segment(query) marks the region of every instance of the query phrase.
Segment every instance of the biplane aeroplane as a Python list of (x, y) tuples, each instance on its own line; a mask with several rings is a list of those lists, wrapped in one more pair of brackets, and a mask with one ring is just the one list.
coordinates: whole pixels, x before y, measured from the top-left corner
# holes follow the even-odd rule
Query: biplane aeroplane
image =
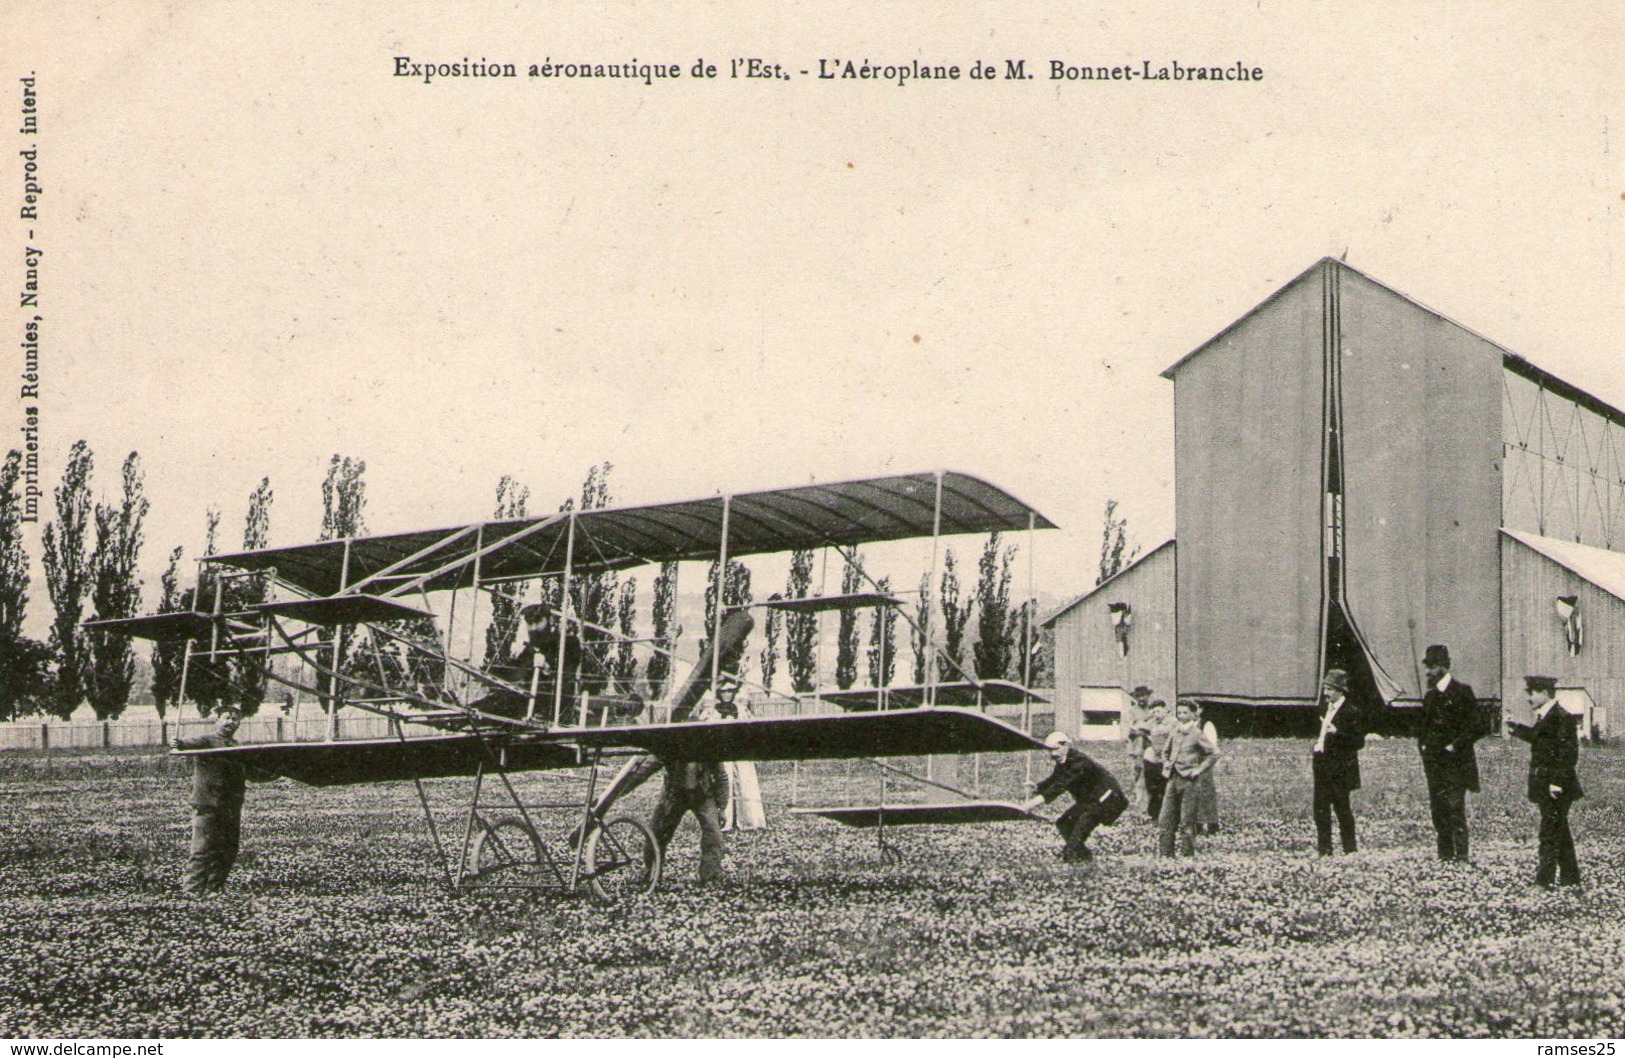
[[(343, 705), (388, 718), (389, 738), (337, 738), (334, 718), (323, 741), (290, 741), (181, 752), (228, 756), (257, 771), (318, 786), (414, 780), (444, 873), (454, 887), (511, 886), (586, 889), (600, 901), (654, 890), (660, 879), (662, 851), (642, 821), (608, 814), (626, 783), (599, 784), (601, 768), (639, 756), (667, 762), (869, 760), (885, 775), (901, 770), (877, 758), (1042, 750), (1029, 731), (988, 714), (989, 707), (1030, 709), (1039, 699), (1018, 682), (976, 679), (941, 662), (934, 648), (924, 684), (822, 692), (794, 699), (789, 714), (725, 720), (694, 720), (694, 705), (727, 667), (762, 607), (802, 614), (887, 606), (911, 622), (898, 596), (870, 580), (862, 591), (712, 607), (706, 645), (687, 674), (655, 702), (593, 668), (583, 642), (619, 646), (617, 630), (586, 620), (574, 588), (593, 576), (656, 564), (709, 561), (718, 600), (730, 559), (827, 547), (851, 562), (858, 546), (929, 537), (934, 568), (939, 536), (1054, 528), (1041, 514), (994, 485), (964, 474), (936, 471), (631, 507), (571, 510), (540, 516), (210, 556), (200, 562), (199, 585), (212, 585), (213, 606), (94, 623), (106, 631), (187, 642), (183, 672), (214, 674), (251, 662), (266, 677), (318, 698), (331, 719)], [(803, 809), (857, 827), (1024, 818), (1021, 808), (955, 791), (958, 800), (923, 805), (887, 805), (882, 803)], [(481, 667), (472, 661), (477, 634), (539, 582), (554, 641), (529, 645), (529, 665)], [(429, 804), (423, 780), (457, 776), (474, 780), (454, 869)], [(564, 802), (527, 804), (509, 780), (511, 773), (574, 770), (583, 778), (581, 793)], [(574, 829), (558, 853), (541, 840), (537, 814), (562, 811)], [(935, 646), (927, 604), (916, 633)], [(507, 807), (494, 809), (485, 794), (499, 786)], [(639, 640), (652, 651), (676, 653), (671, 643)]]

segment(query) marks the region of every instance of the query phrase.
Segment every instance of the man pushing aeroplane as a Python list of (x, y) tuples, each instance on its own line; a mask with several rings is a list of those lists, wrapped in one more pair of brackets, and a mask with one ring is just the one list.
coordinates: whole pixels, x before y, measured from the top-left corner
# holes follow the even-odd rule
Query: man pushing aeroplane
[(1113, 823), (1127, 807), (1128, 801), (1117, 780), (1110, 772), (1072, 744), (1069, 734), (1056, 730), (1044, 739), (1055, 764), (1052, 774), (1035, 785), (1035, 794), (1020, 806), (1029, 812), (1065, 792), (1070, 793), (1075, 803), (1054, 822), (1065, 843), (1061, 856), (1063, 862), (1086, 863), (1092, 860), (1092, 854), (1085, 843), (1098, 825)]

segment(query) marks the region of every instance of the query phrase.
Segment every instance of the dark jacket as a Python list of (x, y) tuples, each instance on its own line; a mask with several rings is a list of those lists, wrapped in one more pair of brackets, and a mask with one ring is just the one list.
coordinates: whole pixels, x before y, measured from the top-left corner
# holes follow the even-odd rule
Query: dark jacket
[[(1511, 729), (1512, 735), (1532, 744), (1527, 793), (1528, 799), (1536, 804), (1558, 800), (1574, 801), (1584, 796), (1577, 776), (1578, 744), (1578, 719), (1558, 704), (1553, 704), (1543, 717), (1532, 726), (1514, 725)], [(1560, 787), (1561, 793), (1553, 798), (1550, 787)]]
[(1422, 705), (1422, 720), (1418, 743), (1426, 775), (1430, 783), (1456, 784), (1469, 791), (1478, 791), (1480, 786), (1474, 744), (1483, 733), (1479, 722), (1476, 697), (1470, 686), (1453, 678), (1443, 693), (1431, 685), (1425, 694)]
[[(1334, 730), (1326, 734), (1321, 752), (1315, 753), (1311, 747), (1313, 777), (1315, 784), (1351, 791), (1361, 788), (1358, 753), (1364, 747), (1366, 737), (1361, 716), (1353, 701), (1345, 698), (1333, 723)], [(1319, 714), (1323, 723), (1328, 703), (1323, 703)]]
[[(516, 718), (523, 717), (530, 705), (530, 692), (535, 678), (535, 717), (544, 720), (552, 719), (556, 692), (554, 674), (559, 662), (557, 634), (544, 635), (540, 648), (527, 639), (516, 653), (507, 659), (490, 667), (490, 673), (519, 689), (518, 693), (500, 688), (470, 703), (470, 708), (483, 712)], [(584, 689), (590, 693), (603, 692), (602, 680), (578, 636), (566, 635), (564, 644), (563, 683), (560, 723), (567, 726), (577, 724), (578, 692)]]
[[(240, 808), (245, 798), (246, 771), (242, 765), (226, 756), (197, 757), (194, 761), (194, 780), (191, 804), (196, 810), (205, 811)], [(213, 749), (235, 745), (234, 740), (228, 739), (216, 732), (196, 738), (177, 740), (176, 749), (186, 750)]]
[(727, 776), (722, 764), (714, 761), (689, 761), (666, 764), (668, 796), (676, 792), (684, 803), (692, 803), (699, 799), (707, 800), (719, 806), (725, 804), (729, 795), (729, 786)]
[[(553, 685), (553, 674), (559, 664), (557, 634), (544, 636), (544, 642), (539, 646), (527, 639), (511, 657), (492, 667), (491, 673), (528, 693), (538, 653), (541, 661), (540, 671), (536, 674), (539, 686), (551, 689)], [(565, 674), (567, 696), (573, 693), (578, 676), (587, 676), (590, 690), (598, 690), (590, 672), (582, 672), (584, 651), (581, 639), (574, 635), (566, 635), (564, 643), (563, 670)]]
[(1050, 776), (1036, 784), (1034, 791), (1048, 802), (1054, 800), (1063, 792), (1070, 793), (1078, 805), (1092, 805), (1102, 802), (1111, 802), (1116, 813), (1120, 813), (1127, 800), (1118, 781), (1109, 771), (1076, 747), (1069, 747), (1066, 758), (1056, 765)]

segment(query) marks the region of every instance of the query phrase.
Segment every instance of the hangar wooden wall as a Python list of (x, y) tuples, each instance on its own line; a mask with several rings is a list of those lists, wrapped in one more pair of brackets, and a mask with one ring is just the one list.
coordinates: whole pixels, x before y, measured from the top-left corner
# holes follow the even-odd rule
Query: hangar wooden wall
[(1326, 258), (1163, 374), (1175, 383), (1178, 692), (1244, 705), (1312, 704), (1317, 694), (1324, 609), (1323, 552), (1329, 538), (1323, 493), (1327, 387), (1340, 397), (1342, 414), (1344, 599), (1371, 655), (1406, 697), (1419, 698), (1417, 654), (1432, 641), (1450, 644), (1459, 675), (1491, 698), (1499, 686), (1501, 589), (1497, 537), (1501, 515), (1503, 349), (1338, 262)]
[[(1064, 607), (1048, 622), (1054, 630), (1055, 703), (1058, 726), (1069, 731), (1077, 731), (1081, 687), (1117, 686), (1129, 690), (1142, 683), (1171, 702), (1175, 693), (1175, 587), (1176, 547), (1169, 540), (1100, 586)], [(1131, 607), (1132, 621), (1127, 655), (1121, 653), (1108, 618), (1108, 604), (1123, 602)]]
[(1323, 407), (1321, 265), (1317, 265), (1165, 374), (1175, 382), (1177, 597), (1179, 693), (1263, 703), (1312, 699), (1316, 688), (1321, 611), (1321, 518), (1320, 473)]
[[(1502, 614), (1502, 638), (1505, 661), (1500, 683), (1504, 712), (1509, 719), (1528, 719), (1522, 676), (1533, 674), (1556, 676), (1560, 686), (1586, 687), (1596, 704), (1607, 708), (1612, 718), (1625, 703), (1625, 601), (1504, 532), (1500, 537), (1503, 592), (1507, 602)], [(1585, 625), (1584, 646), (1571, 657), (1562, 621), (1556, 616), (1555, 601), (1561, 596), (1577, 596)]]

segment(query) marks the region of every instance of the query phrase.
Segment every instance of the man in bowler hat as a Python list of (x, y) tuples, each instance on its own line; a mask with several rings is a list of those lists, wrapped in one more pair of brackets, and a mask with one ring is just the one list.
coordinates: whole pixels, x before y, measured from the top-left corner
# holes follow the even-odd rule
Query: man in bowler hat
[(1423, 661), (1427, 682), (1422, 703), (1422, 716), (1418, 744), (1427, 783), (1432, 820), (1436, 831), (1438, 854), (1443, 861), (1465, 862), (1470, 858), (1465, 796), (1469, 792), (1476, 792), (1481, 788), (1473, 743), (1482, 735), (1473, 689), (1450, 675), (1451, 659), (1447, 646), (1437, 644), (1428, 646)]
[(1342, 850), (1346, 854), (1355, 852), (1357, 847), (1355, 822), (1350, 803), (1350, 794), (1361, 786), (1358, 755), (1365, 742), (1365, 733), (1356, 709), (1348, 699), (1349, 679), (1345, 670), (1333, 668), (1327, 671), (1323, 681), (1321, 701), (1320, 730), (1312, 748), (1313, 812), (1319, 856), (1330, 856), (1333, 852), (1331, 822), (1334, 812), (1337, 819)]
[(1577, 719), (1555, 700), (1555, 678), (1531, 675), (1524, 678), (1534, 720), (1531, 726), (1513, 725), (1512, 735), (1530, 743), (1531, 753), (1527, 795), (1540, 811), (1539, 850), (1535, 883), (1543, 888), (1550, 888), (1555, 880), (1559, 886), (1580, 886), (1580, 873), (1568, 819), (1570, 804), (1584, 796), (1576, 772), (1578, 753)]

